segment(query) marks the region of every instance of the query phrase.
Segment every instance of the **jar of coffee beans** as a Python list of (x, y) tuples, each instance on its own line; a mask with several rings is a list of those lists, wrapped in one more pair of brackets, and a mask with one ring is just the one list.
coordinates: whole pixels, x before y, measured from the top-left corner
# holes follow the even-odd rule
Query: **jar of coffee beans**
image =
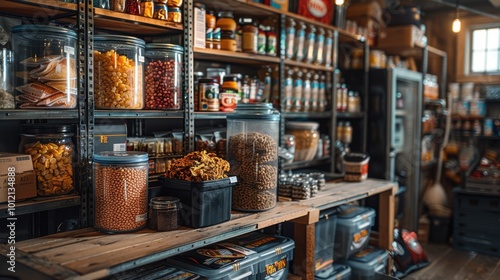
[(149, 209), (149, 227), (154, 230), (159, 231), (165, 231), (174, 230), (179, 227), (179, 210), (182, 206), (178, 198), (165, 196), (161, 196), (159, 197), (155, 197), (150, 200)]
[(135, 231), (146, 226), (147, 218), (147, 198), (148, 176), (148, 154), (144, 152), (137, 152), (129, 151), (127, 152), (103, 152), (94, 155), (94, 225), (97, 230), (107, 233), (115, 233)]
[(247, 104), (239, 103), (232, 114), (227, 114), (227, 157), (231, 167), (230, 174), (238, 176), (238, 183), (233, 189), (232, 208), (236, 210), (247, 211), (264, 211), (275, 207), (277, 195), (278, 167), (278, 158), (277, 151), (278, 147), (280, 114), (273, 107), (271, 103), (251, 104)]

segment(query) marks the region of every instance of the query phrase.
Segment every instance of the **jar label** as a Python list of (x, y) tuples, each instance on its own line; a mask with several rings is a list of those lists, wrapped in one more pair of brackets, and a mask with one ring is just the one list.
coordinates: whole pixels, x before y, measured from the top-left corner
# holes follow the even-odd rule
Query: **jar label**
[(287, 28), (286, 41), (286, 57), (290, 59), (293, 57), (294, 51), (295, 30), (295, 28)]
[(74, 55), (75, 53), (74, 47), (68, 46), (64, 46), (64, 52), (70, 55)]
[(305, 31), (306, 30), (299, 30), (297, 33), (295, 40), (296, 49), (295, 50), (295, 58), (298, 60), (302, 60), (304, 53), (305, 32)]
[(265, 54), (266, 52), (266, 35), (264, 34), (259, 34), (258, 37), (258, 53), (261, 54)]
[(139, 56), (138, 59), (138, 61), (144, 63), (145, 61), (145, 57), (143, 56)]
[(200, 84), (199, 87), (199, 100), (200, 98), (199, 109), (201, 111), (219, 111), (219, 92), (218, 85), (214, 84)]
[(140, 222), (148, 220), (147, 219), (147, 213), (142, 213), (144, 214), (136, 215), (135, 220), (136, 222)]

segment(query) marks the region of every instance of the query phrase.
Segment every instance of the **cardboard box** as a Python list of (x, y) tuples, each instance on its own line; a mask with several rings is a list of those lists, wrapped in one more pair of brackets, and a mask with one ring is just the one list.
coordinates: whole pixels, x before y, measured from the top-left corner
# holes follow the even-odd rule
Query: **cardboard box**
[(396, 47), (405, 48), (413, 48), (417, 44), (421, 44), (423, 40), (424, 35), (422, 31), (417, 27), (413, 25), (402, 26), (390, 27), (386, 28), (380, 32), (378, 39), (378, 47), (383, 49), (384, 48), (392, 48)]
[(382, 25), (385, 25), (382, 19), (383, 11), (379, 3), (374, 1), (371, 2), (350, 4), (347, 9), (346, 18), (350, 19), (357, 18), (369, 18), (373, 19)]
[(288, 7), (289, 3), (288, 0), (266, 0), (265, 3), (266, 4), (274, 8), (279, 9), (283, 11), (288, 11)]
[[(13, 182), (15, 189), (15, 199), (16, 201), (37, 196), (36, 181), (36, 176), (33, 170), (32, 160), (30, 155), (9, 153), (0, 153), (0, 203), (9, 201), (8, 189), (10, 188), (9, 182)], [(14, 168), (14, 181), (11, 180), (12, 176), (9, 174), (10, 168)]]
[(99, 153), (103, 151), (126, 151), (126, 145), (127, 129), (126, 124), (96, 124), (94, 132), (94, 153)]

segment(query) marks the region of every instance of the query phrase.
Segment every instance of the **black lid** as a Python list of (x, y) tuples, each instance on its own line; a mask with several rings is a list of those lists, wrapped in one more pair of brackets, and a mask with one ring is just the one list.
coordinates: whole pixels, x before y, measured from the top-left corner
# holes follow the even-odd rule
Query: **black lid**
[(362, 162), (370, 158), (369, 157), (367, 154), (357, 153), (351, 153), (344, 156), (344, 160), (350, 162)]
[(223, 79), (224, 83), (226, 81), (238, 81), (239, 78), (238, 75), (234, 74), (236, 75), (225, 75)]
[(198, 82), (199, 83), (217, 83), (217, 79), (207, 78), (201, 78), (203, 79), (199, 79)]
[(38, 123), (36, 124), (22, 124), (21, 127), (21, 133), (26, 134), (46, 134), (67, 133), (72, 133), (74, 132), (73, 125), (69, 124), (65, 124), (43, 123)]

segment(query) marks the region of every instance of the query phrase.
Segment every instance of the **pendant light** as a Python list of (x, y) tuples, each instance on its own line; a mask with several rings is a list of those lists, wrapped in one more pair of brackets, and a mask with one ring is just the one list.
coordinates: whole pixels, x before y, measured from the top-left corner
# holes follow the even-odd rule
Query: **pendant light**
[(461, 29), (461, 21), (459, 19), (459, 0), (457, 0), (456, 3), (456, 16), (452, 24), (452, 31), (455, 33), (459, 33)]
[(335, 0), (335, 4), (338, 6), (342, 6), (344, 4), (344, 0)]

